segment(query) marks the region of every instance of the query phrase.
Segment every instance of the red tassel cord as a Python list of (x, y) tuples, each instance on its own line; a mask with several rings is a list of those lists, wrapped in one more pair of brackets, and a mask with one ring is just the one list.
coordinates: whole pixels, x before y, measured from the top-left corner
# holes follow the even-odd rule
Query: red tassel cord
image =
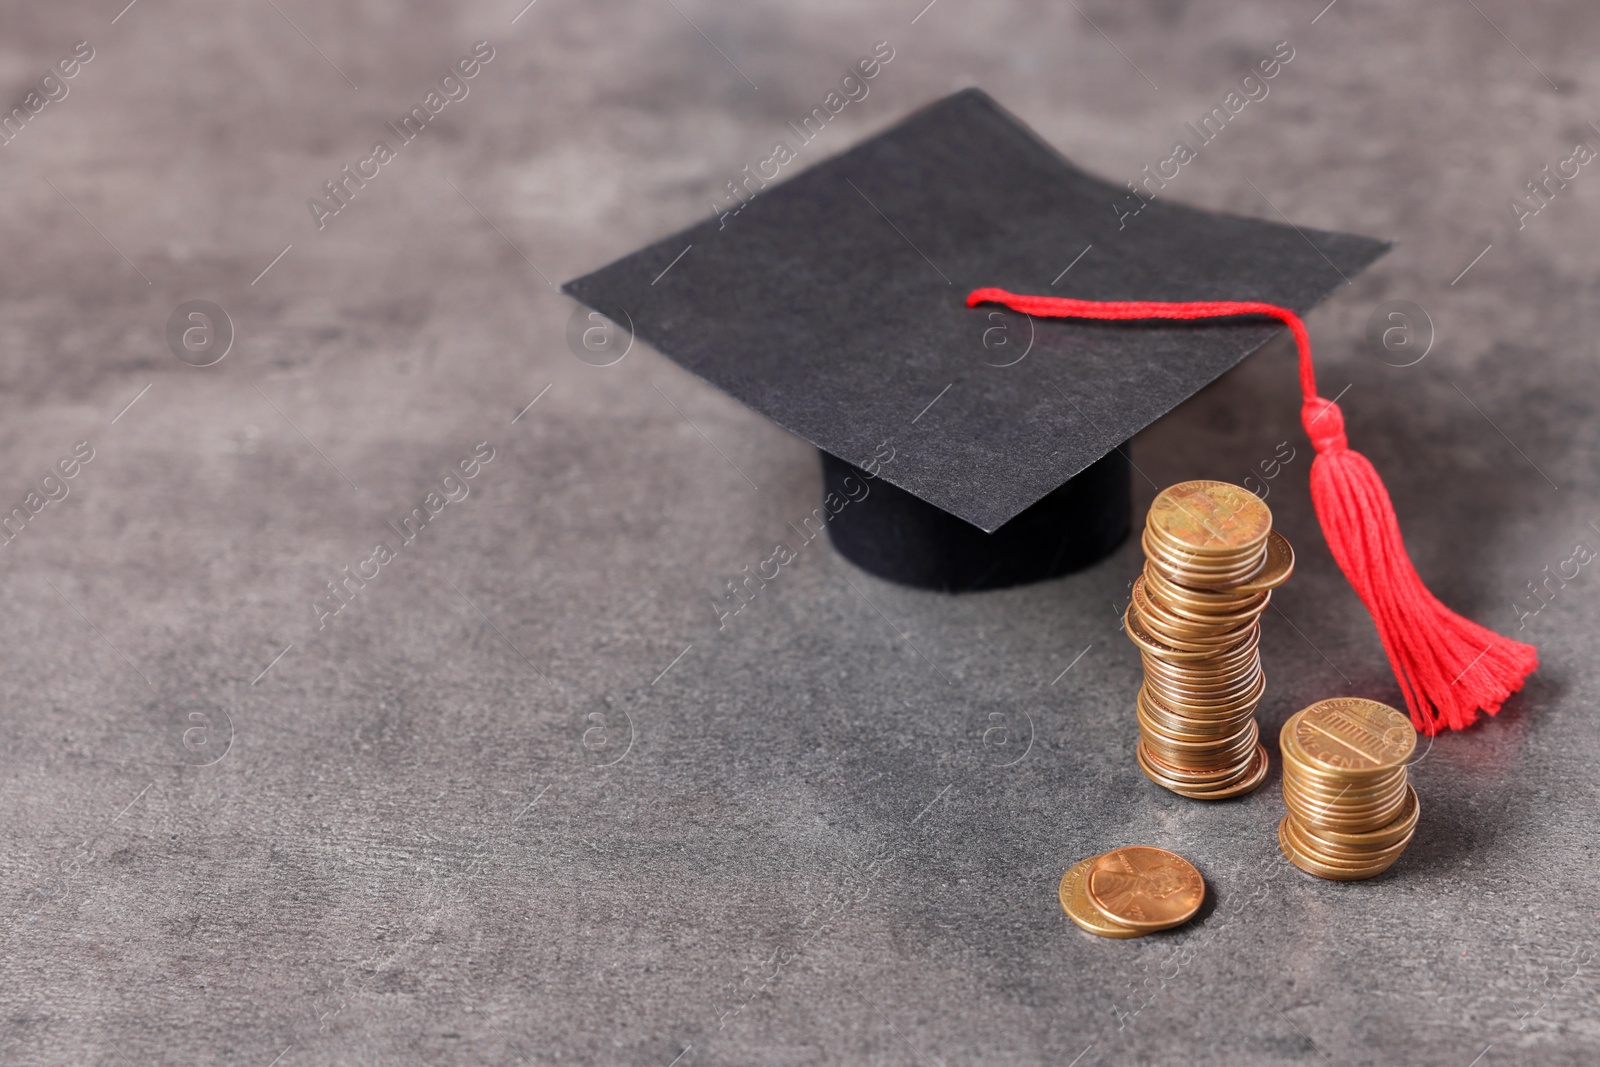
[(1310, 476), (1312, 500), (1332, 555), (1372, 616), (1416, 728), (1430, 737), (1443, 729), (1462, 729), (1475, 721), (1479, 709), (1493, 715), (1539, 665), (1535, 647), (1505, 638), (1451, 611), (1426, 589), (1405, 549), (1389, 494), (1369, 460), (1348, 448), (1341, 409), (1316, 393), (1310, 338), (1302, 319), (1290, 309), (1262, 302), (1207, 301), (1191, 302), (1099, 301), (1013, 294), (997, 288), (980, 288), (967, 296), (968, 307), (991, 301), (1030, 315), (1108, 320), (1203, 319), (1249, 315), (1272, 316), (1290, 327), (1297, 347), (1303, 403), (1302, 422), (1316, 452)]

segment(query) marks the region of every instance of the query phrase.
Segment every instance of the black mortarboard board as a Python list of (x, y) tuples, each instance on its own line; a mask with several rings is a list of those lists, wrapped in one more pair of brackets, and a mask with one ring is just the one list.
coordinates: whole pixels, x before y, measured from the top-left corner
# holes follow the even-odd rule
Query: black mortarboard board
[[(1124, 324), (1039, 318), (964, 303), (969, 290), (988, 286), (1101, 300), (1256, 300), (1304, 311), (1386, 251), (1386, 242), (1201, 211), (1166, 202), (1160, 174), (1148, 168), (1136, 193), (1082, 173), (979, 90), (966, 90), (936, 102), (868, 141), (762, 190), (753, 166), (729, 210), (563, 286), (565, 291), (633, 331), (668, 357), (822, 450), (830, 535), (842, 554), (874, 573), (909, 584), (954, 590), (996, 587), (1058, 575), (1096, 561), (1128, 532), (1132, 507), (1126, 440), (1275, 337), (1281, 325), (1246, 321)], [(766, 172), (808, 151), (791, 126), (785, 146), (762, 165)]]

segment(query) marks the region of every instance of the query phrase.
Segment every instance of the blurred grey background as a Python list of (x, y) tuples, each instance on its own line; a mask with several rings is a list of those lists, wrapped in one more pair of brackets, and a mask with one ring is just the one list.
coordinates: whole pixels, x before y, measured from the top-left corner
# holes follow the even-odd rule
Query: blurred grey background
[[(1598, 546), (1595, 330), (1600, 171), (1585, 163), (1534, 201), (1524, 186), (1600, 140), (1600, 26), (1581, 2), (999, 2), (420, 2), (68, 0), (0, 5), (0, 88), (17, 106), (0, 153), (0, 429), (3, 507), (26, 512), (0, 553), (0, 790), (0, 1062), (24, 1064), (1130, 1064), (1581, 1064), (1600, 1060), (1595, 978), (1596, 594), (1579, 546)], [(640, 346), (608, 368), (574, 358), (559, 283), (707, 215), (729, 177), (760, 159), (880, 41), (895, 57), (804, 157), (820, 160), (955, 88), (979, 84), (1080, 165), (1118, 182), (1136, 177), (1282, 40), (1295, 59), (1166, 192), (1190, 204), (1398, 240), (1395, 251), (1310, 316), (1326, 395), (1342, 394), (1352, 440), (1384, 473), (1421, 574), (1458, 611), (1540, 645), (1545, 667), (1498, 717), (1431, 745), (1413, 773), (1424, 807), (1418, 838), (1393, 870), (1367, 884), (1304, 877), (1277, 854), (1278, 776), (1245, 801), (1205, 806), (1164, 794), (1133, 764), (1138, 658), (1116, 621), (1141, 557), (1134, 542), (1089, 572), (1030, 588), (955, 598), (893, 587), (853, 570), (819, 542), (721, 630), (712, 601), (816, 505), (815, 452)], [(1263, 733), (1309, 701), (1344, 692), (1400, 701), (1371, 624), (1328, 556), (1310, 510), (1290, 348), (1277, 343), (1139, 437), (1134, 459), (1153, 482), (1249, 477), (1291, 443), (1267, 500), (1302, 561), (1265, 620)], [(1175, 848), (1205, 872), (1211, 902), (1188, 928), (1132, 942), (1092, 939), (1060, 913), (1055, 882), (1076, 858), (1130, 842)], [(482, 40), (493, 59), (321, 229), (307, 207)], [(494, 455), (418, 536), (332, 615), (328, 592), (482, 441)], [(1411, 348), (1368, 343), (1369, 320), (1391, 299), (1421, 307)], [(193, 299), (220, 306), (234, 335), (225, 359), (214, 315), (174, 355), (168, 320)]]

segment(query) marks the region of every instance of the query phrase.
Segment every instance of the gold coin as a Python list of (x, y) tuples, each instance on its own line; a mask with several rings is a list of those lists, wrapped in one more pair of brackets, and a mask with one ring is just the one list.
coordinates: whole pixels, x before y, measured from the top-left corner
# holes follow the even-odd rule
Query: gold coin
[(1058, 888), (1058, 897), (1062, 908), (1069, 918), (1082, 929), (1102, 937), (1124, 939), (1143, 936), (1144, 932), (1109, 920), (1089, 901), (1084, 889), (1085, 881), (1091, 865), (1097, 857), (1090, 857), (1077, 862), (1063, 875)]
[(1197, 480), (1176, 484), (1159, 493), (1152, 504), (1147, 520), (1148, 526), (1158, 529), (1163, 537), (1200, 551), (1228, 551), (1252, 545), (1266, 537), (1271, 528), (1271, 512), (1263, 502), (1247, 490), (1224, 482)]
[(1353, 697), (1337, 697), (1314, 704), (1292, 716), (1293, 730), (1287, 730), (1291, 744), (1305, 763), (1319, 771), (1335, 776), (1387, 771), (1403, 765), (1415, 750), (1416, 734), (1408, 718), (1397, 710), (1379, 702)]
[(1198, 912), (1205, 895), (1204, 879), (1192, 864), (1170, 851), (1148, 846), (1131, 846), (1113, 850), (1093, 860), (1085, 882), (1086, 896), (1102, 915), (1114, 922), (1148, 932), (1172, 927), (1187, 921)]

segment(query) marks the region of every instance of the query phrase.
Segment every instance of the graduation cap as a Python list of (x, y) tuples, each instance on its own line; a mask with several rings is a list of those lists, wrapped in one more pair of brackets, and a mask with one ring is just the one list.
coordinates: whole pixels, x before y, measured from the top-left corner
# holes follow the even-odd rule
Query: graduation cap
[[(1384, 241), (1190, 209), (1155, 197), (1161, 177), (1117, 187), (1077, 169), (981, 91), (968, 89), (936, 102), (847, 152), (778, 182), (798, 151), (785, 143), (732, 189), (739, 205), (563, 286), (565, 291), (619, 323), (684, 367), (819, 448), (830, 539), (842, 555), (877, 575), (912, 585), (960, 592), (1051, 578), (1091, 564), (1116, 548), (1131, 528), (1130, 438), (1289, 327), (1301, 344), (1302, 378), (1322, 469), (1331, 450), (1346, 454), (1338, 409), (1317, 397), (1299, 315), (1388, 250)], [(1443, 661), (1417, 661), (1364, 560), (1339, 560), (1373, 612), (1419, 727), (1494, 709), (1533, 667), (1532, 650), (1452, 615), (1422, 589), (1395, 531), (1383, 550), (1411, 575), (1390, 576), (1413, 611), (1452, 636), (1421, 641), (1423, 659), (1447, 645)], [(1440, 685), (1439, 674), (1460, 668), (1470, 682)], [(1440, 622), (1429, 603), (1469, 630)]]

